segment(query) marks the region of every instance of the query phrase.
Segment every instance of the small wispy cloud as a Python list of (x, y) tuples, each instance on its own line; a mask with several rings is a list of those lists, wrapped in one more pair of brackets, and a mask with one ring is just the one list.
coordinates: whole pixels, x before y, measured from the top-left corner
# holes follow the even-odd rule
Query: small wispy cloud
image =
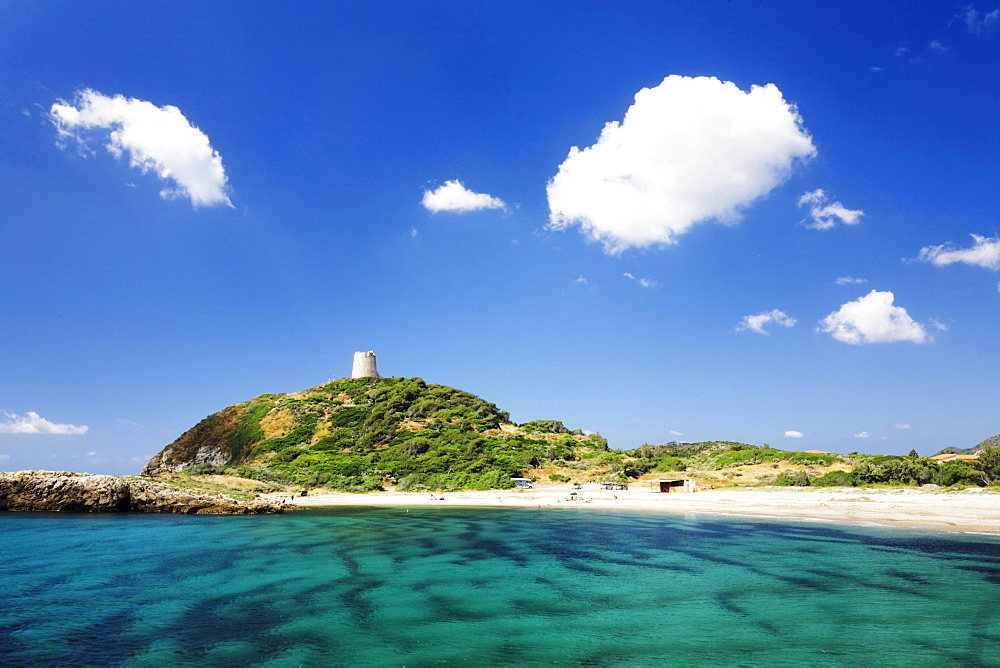
[(641, 278), (637, 277), (632, 274), (628, 272), (624, 272), (622, 276), (638, 283), (641, 287), (648, 288), (656, 287), (659, 283), (656, 281), (651, 279)]
[(950, 328), (947, 324), (935, 318), (929, 318), (929, 324), (939, 331), (944, 332), (949, 330)]
[(847, 208), (838, 201), (831, 202), (825, 192), (821, 188), (813, 191), (804, 193), (797, 201), (798, 207), (809, 206), (809, 219), (802, 221), (803, 225), (809, 229), (826, 230), (834, 228), (838, 223), (846, 225), (856, 225), (863, 214), (863, 210), (852, 210)]
[(673, 436), (682, 436), (685, 435), (681, 432), (673, 430), (672, 429), (669, 433)]
[(892, 426), (896, 429), (903, 430), (907, 430), (911, 429), (911, 425), (906, 423), (897, 423)]
[(805, 436), (802, 432), (795, 430), (788, 430), (783, 433), (785, 438), (802, 438)]
[(850, 276), (845, 276), (843, 277), (838, 277), (834, 282), (834, 284), (839, 286), (848, 285), (864, 284), (868, 281), (863, 278), (858, 278)]
[(950, 48), (942, 43), (938, 40), (933, 40), (928, 44), (928, 48), (932, 51), (939, 53), (947, 52)]
[(1000, 237), (985, 237), (973, 234), (974, 245), (968, 248), (957, 249), (950, 243), (925, 247), (920, 250), (917, 259), (939, 266), (945, 266), (953, 264), (967, 264), (993, 270), (1000, 270)]
[(488, 194), (475, 192), (467, 188), (459, 180), (449, 180), (435, 190), (425, 190), (421, 202), (425, 209), (433, 213), (443, 212), (464, 213), (487, 209), (499, 209), (507, 212), (507, 206), (504, 201)]
[(770, 324), (774, 324), (788, 328), (794, 326), (798, 321), (779, 309), (774, 309), (768, 312), (752, 315), (744, 316), (736, 328), (736, 331), (752, 331), (764, 335), (770, 335), (764, 328)]
[(4, 416), (4, 420), (0, 422), (0, 433), (15, 434), (49, 434), (72, 435), (84, 434), (90, 429), (87, 425), (78, 426), (70, 424), (60, 424), (54, 423), (39, 416), (36, 412), (30, 411), (23, 415), (19, 415), (0, 411)]
[(970, 5), (967, 5), (954, 18), (963, 21), (968, 32), (978, 35), (984, 34), (992, 31), (1000, 25), (1000, 8), (995, 8), (987, 13), (981, 13)]
[(585, 285), (588, 284), (588, 280), (582, 275), (581, 275), (576, 278), (574, 282), (577, 284)]
[(862, 439), (866, 439), (869, 438), (869, 433), (866, 431), (861, 431), (861, 432), (853, 434), (852, 433), (852, 438)]

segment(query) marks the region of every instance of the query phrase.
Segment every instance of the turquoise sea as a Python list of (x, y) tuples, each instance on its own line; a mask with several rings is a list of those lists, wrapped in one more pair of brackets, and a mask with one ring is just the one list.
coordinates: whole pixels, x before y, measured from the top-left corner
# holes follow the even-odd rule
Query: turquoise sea
[(689, 665), (1000, 665), (1000, 538), (879, 530), (848, 527), (583, 510), (436, 508), (344, 508), (313, 510), (274, 516), (227, 516), (5, 514), (0, 517), (0, 666), (155, 666), (496, 665), (523, 664), (610, 666), (677, 662)]

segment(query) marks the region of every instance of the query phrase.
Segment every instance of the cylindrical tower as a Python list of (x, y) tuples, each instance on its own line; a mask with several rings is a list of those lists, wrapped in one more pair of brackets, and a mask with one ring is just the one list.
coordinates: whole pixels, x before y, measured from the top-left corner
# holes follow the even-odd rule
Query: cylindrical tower
[(374, 377), (378, 377), (376, 362), (376, 357), (374, 351), (360, 352), (354, 352), (351, 378)]

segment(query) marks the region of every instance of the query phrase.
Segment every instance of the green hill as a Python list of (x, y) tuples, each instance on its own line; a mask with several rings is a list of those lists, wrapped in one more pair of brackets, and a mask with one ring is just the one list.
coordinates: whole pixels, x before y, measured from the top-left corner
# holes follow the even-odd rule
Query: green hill
[[(830, 486), (990, 484), (1000, 473), (971, 462), (938, 463), (927, 458), (789, 451), (728, 441), (651, 445), (625, 451), (610, 451), (603, 437), (570, 430), (557, 420), (540, 420), (516, 425), (495, 405), (467, 392), (413, 378), (365, 378), (337, 380), (299, 393), (263, 395), (211, 414), (157, 454), (142, 471), (142, 475), (170, 477), (172, 483), (208, 491), (219, 485), (226, 488), (253, 485), (247, 492), (309, 487), (361, 492), (391, 487), (401, 491), (511, 488), (513, 477), (531, 477), (554, 482), (652, 480), (661, 476), (694, 478), (704, 485), (791, 485)], [(973, 449), (985, 451), (999, 439), (992, 437)]]
[(988, 447), (1000, 447), (1000, 434), (988, 438), (976, 445), (969, 448), (959, 448), (951, 447), (945, 448), (934, 454), (936, 455), (947, 454), (975, 454)]
[(226, 408), (207, 417), (160, 452), (143, 469), (142, 475), (153, 476), (181, 471), (199, 473), (226, 473), (273, 482), (358, 491), (380, 489), (388, 482), (401, 491), (425, 489), (500, 489), (513, 487), (511, 479), (547, 461), (570, 462), (597, 458), (608, 449), (604, 438), (570, 431), (557, 421), (539, 421), (516, 425), (495, 405), (466, 392), (414, 378), (363, 378), (337, 380), (299, 393), (261, 396)]

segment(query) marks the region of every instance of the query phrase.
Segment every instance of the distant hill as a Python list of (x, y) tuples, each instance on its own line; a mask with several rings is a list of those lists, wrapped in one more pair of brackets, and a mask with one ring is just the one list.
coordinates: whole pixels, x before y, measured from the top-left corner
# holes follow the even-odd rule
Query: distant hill
[(514, 486), (511, 480), (545, 460), (572, 461), (595, 458), (609, 449), (603, 437), (570, 431), (561, 422), (549, 420), (516, 425), (496, 405), (466, 392), (414, 378), (364, 378), (338, 380), (294, 394), (263, 395), (209, 415), (152, 458), (141, 474), (153, 476), (182, 471), (212, 473), (235, 467), (238, 474), (259, 479), (360, 491), (380, 489), (386, 481), (400, 489), (500, 489)]
[(986, 439), (973, 447), (963, 449), (950, 447), (943, 449), (934, 455), (953, 453), (956, 454), (974, 454), (987, 447), (1000, 447), (1000, 434), (997, 434)]

